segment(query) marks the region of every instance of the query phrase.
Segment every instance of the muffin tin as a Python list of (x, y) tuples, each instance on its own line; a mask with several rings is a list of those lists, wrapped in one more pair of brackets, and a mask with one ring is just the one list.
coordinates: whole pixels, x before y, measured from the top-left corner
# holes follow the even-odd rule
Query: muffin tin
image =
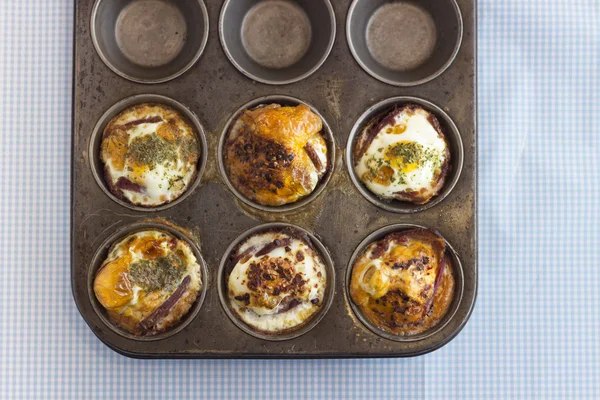
[[(241, 1), (87, 0), (76, 1), (75, 19), (72, 176), (72, 290), (78, 309), (96, 336), (110, 348), (127, 356), (145, 358), (280, 358), (401, 357), (423, 354), (439, 348), (456, 336), (467, 322), (475, 302), (477, 287), (475, 65), (475, 0), (416, 0), (407, 2), (366, 0), (299, 1), (285, 0)], [(270, 223), (295, 225), (315, 236), (335, 270), (329, 306), (304, 333), (277, 341), (250, 335), (233, 323), (219, 299), (219, 264), (240, 234)], [(357, 315), (347, 293), (347, 277), (352, 258), (370, 236), (413, 225), (437, 229), (450, 244), (451, 256), (462, 266), (455, 301), (443, 323), (425, 335), (406, 341), (390, 340), (366, 325)], [(219, 147), (227, 126), (245, 104), (256, 105), (272, 100), (284, 104), (305, 102), (323, 118), (328, 144), (334, 152), (334, 167), (313, 196), (295, 207), (273, 210), (241, 201), (222, 176)], [(190, 242), (202, 261), (204, 292), (182, 323), (165, 334), (143, 340), (127, 335), (109, 323), (91, 292), (90, 281), (115, 240), (142, 227), (160, 228)], [(179, 200), (162, 207), (147, 209), (120, 202), (105, 189), (98, 165), (98, 138), (109, 119), (125, 107), (140, 102), (160, 102), (177, 108), (197, 127), (203, 147), (197, 180)], [(368, 118), (397, 103), (417, 102), (436, 114), (445, 127), (453, 153), (453, 171), (442, 194), (425, 207), (379, 202), (369, 197), (348, 167), (348, 148), (357, 130)], [(125, 42), (153, 27), (160, 40), (181, 49), (167, 53), (136, 58)], [(295, 36), (283, 41), (299, 47), (283, 53), (271, 36), (262, 41), (259, 34), (281, 35), (281, 27), (268, 18), (300, 20)], [(377, 25), (386, 13), (392, 21), (408, 21), (409, 33), (393, 44)], [(159, 28), (147, 23), (123, 31), (123, 18), (140, 18), (160, 14)], [(410, 51), (414, 59), (396, 65), (380, 58), (384, 51)], [(152, 7), (165, 7), (169, 10), (157, 13)], [(181, 43), (168, 35), (183, 35)]]

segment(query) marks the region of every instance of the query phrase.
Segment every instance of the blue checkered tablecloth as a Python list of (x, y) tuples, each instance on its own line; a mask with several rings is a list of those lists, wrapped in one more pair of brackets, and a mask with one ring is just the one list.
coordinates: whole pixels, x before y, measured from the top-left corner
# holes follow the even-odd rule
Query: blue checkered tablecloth
[(112, 352), (97, 340), (77, 312), (71, 295), (69, 261), (69, 213), (73, 0), (0, 0), (0, 399), (93, 399), (242, 398), (397, 398), (600, 399), (600, 0), (479, 0), (479, 229), (480, 270), (478, 303), (470, 323), (452, 343), (431, 354), (413, 359), (268, 361), (144, 361), (128, 359)]

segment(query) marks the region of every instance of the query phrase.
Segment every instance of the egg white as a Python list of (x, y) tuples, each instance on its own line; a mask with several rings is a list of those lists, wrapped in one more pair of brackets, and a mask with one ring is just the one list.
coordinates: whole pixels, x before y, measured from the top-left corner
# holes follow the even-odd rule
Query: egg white
[[(230, 303), (233, 309), (245, 323), (258, 330), (265, 332), (276, 332), (293, 328), (305, 322), (317, 312), (323, 301), (326, 280), (327, 278), (324, 264), (319, 258), (312, 255), (312, 251), (301, 239), (291, 238), (291, 243), (287, 246), (292, 250), (286, 254), (284, 247), (279, 247), (260, 257), (253, 256), (244, 262), (240, 260), (234, 267), (229, 277), (228, 284)], [(255, 294), (246, 284), (248, 280), (247, 275), (250, 264), (260, 261), (263, 257), (278, 258), (286, 257), (295, 261), (294, 269), (296, 273), (301, 273), (310, 290), (299, 305), (285, 312), (279, 312), (280, 306), (271, 309), (264, 307), (259, 307), (252, 304), (248, 305), (235, 299), (236, 296), (242, 296), (248, 293), (251, 297)], [(257, 251), (278, 238), (285, 238), (282, 234), (269, 232), (252, 236), (238, 248), (238, 255), (251, 247), (255, 247)], [(295, 253), (300, 250), (305, 256), (304, 260), (300, 261), (295, 260)], [(315, 299), (319, 300), (317, 305), (310, 303)]]
[[(382, 198), (392, 199), (396, 193), (407, 191), (418, 191), (424, 188), (432, 187), (436, 178), (440, 171), (433, 159), (420, 160), (416, 168), (408, 172), (404, 172), (396, 165), (389, 165), (394, 171), (394, 180), (387, 186), (361, 177), (370, 172), (369, 164), (376, 164), (379, 160), (384, 161), (386, 150), (402, 142), (416, 143), (422, 146), (424, 150), (429, 150), (438, 157), (437, 164), (441, 165), (445, 162), (447, 143), (434, 128), (428, 119), (429, 113), (422, 109), (401, 112), (388, 124), (381, 128), (355, 167), (355, 171), (365, 185), (375, 194)], [(385, 131), (403, 123), (407, 129), (402, 133), (389, 133)]]

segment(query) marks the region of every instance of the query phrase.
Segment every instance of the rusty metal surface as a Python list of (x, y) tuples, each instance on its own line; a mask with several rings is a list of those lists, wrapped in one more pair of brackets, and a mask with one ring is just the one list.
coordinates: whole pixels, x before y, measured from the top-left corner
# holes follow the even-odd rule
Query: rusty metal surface
[[(432, 81), (417, 87), (399, 88), (377, 81), (360, 68), (349, 51), (344, 32), (349, 0), (333, 0), (338, 32), (332, 52), (321, 68), (305, 80), (290, 85), (272, 86), (254, 82), (243, 75), (228, 61), (219, 43), (218, 24), (221, 1), (207, 1), (210, 23), (210, 34), (204, 54), (188, 72), (166, 84), (146, 85), (127, 81), (114, 73), (101, 61), (92, 44), (89, 26), (93, 0), (76, 1), (75, 54), (73, 112), (72, 192), (72, 282), (74, 299), (83, 317), (95, 334), (112, 349), (129, 356), (151, 358), (187, 357), (198, 358), (264, 357), (269, 358), (328, 357), (391, 357), (423, 354), (440, 347), (453, 338), (467, 321), (475, 301), (477, 284), (475, 82), (475, 6), (472, 0), (459, 0), (464, 22), (463, 43), (456, 59), (447, 71)], [(206, 298), (197, 316), (181, 332), (159, 341), (138, 341), (125, 338), (108, 327), (95, 312), (89, 297), (88, 276), (93, 256), (105, 239), (128, 224), (159, 217), (195, 232), (208, 270)], [(329, 250), (335, 265), (336, 274), (333, 304), (325, 316), (314, 329), (297, 338), (280, 342), (265, 341), (251, 336), (236, 327), (226, 315), (219, 301), (216, 278), (220, 259), (231, 242), (241, 233), (254, 226), (271, 221), (290, 222), (313, 232)], [(114, 202), (100, 188), (93, 177), (88, 156), (89, 140), (95, 124), (106, 110), (123, 98), (144, 92), (168, 96), (186, 105), (197, 115), (205, 128), (208, 141), (208, 162), (200, 187), (177, 206), (158, 212), (133, 211)], [(396, 342), (377, 336), (364, 326), (352, 312), (344, 285), (349, 259), (359, 243), (372, 231), (392, 223), (417, 224), (437, 229), (452, 245), (461, 259), (464, 271), (464, 292), (458, 310), (450, 322), (439, 332), (425, 340), (413, 342)], [(242, 105), (255, 98), (274, 94), (294, 96), (313, 105), (329, 123), (338, 147), (336, 164), (331, 180), (319, 197), (301, 209), (283, 213), (272, 213), (254, 210), (237, 200), (224, 184), (219, 174), (216, 157), (219, 137), (228, 118)], [(385, 98), (401, 95), (423, 97), (444, 109), (455, 122), (462, 136), (464, 148), (464, 168), (456, 187), (441, 203), (425, 211), (413, 214), (397, 214), (382, 210), (366, 200), (352, 184), (342, 157), (348, 136), (357, 118), (371, 105)]]

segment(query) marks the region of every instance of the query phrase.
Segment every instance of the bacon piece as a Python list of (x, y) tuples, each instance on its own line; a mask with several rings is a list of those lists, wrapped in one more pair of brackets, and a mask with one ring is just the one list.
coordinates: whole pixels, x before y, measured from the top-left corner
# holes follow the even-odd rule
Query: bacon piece
[(175, 291), (168, 297), (166, 301), (157, 308), (147, 317), (138, 324), (138, 328), (144, 333), (151, 331), (158, 322), (169, 314), (170, 311), (181, 298), (187, 289), (191, 281), (191, 277), (188, 274), (182, 281)]
[(116, 185), (119, 189), (131, 191), (139, 193), (144, 193), (145, 191), (145, 187), (129, 180), (129, 179), (125, 177), (121, 177), (117, 180)]
[(241, 260), (248, 256), (249, 256), (256, 250), (255, 246), (250, 246), (250, 247), (246, 249), (246, 250), (239, 254), (234, 256), (232, 255), (227, 265), (227, 269), (230, 273), (237, 264)]
[(283, 313), (288, 311), (298, 306), (302, 303), (302, 301), (296, 298), (292, 298), (290, 299), (284, 299), (284, 301), (282, 301), (282, 306), (278, 309), (277, 313)]
[(379, 258), (388, 250), (389, 246), (389, 241), (387, 238), (383, 240), (376, 244), (371, 253), (370, 258), (374, 260)]
[(304, 148), (307, 154), (311, 160), (314, 165), (316, 170), (319, 175), (325, 172), (327, 170), (326, 169), (318, 155), (316, 151), (310, 142), (307, 142)]
[(273, 250), (280, 247), (284, 247), (290, 245), (291, 243), (291, 239), (289, 238), (286, 238), (282, 239), (276, 239), (270, 243), (266, 245), (254, 255), (259, 257), (267, 254)]
[(359, 136), (359, 140), (354, 150), (355, 162), (357, 162), (367, 150), (377, 135), (383, 127), (394, 122), (394, 118), (400, 113), (410, 106), (407, 105), (399, 109), (396, 105), (388, 114), (380, 115), (374, 118), (365, 129), (361, 133)]
[(421, 318), (422, 320), (428, 314), (430, 310), (433, 305), (433, 303), (437, 290), (441, 284), (445, 270), (447, 264), (446, 255), (443, 255), (438, 269), (436, 278), (434, 282), (434, 285), (432, 294), (425, 305), (423, 311)]
[(153, 117), (149, 117), (132, 121), (122, 125), (116, 127), (116, 128), (120, 128), (126, 130), (127, 130), (135, 126), (146, 123), (157, 123), (163, 121), (162, 117), (160, 116), (155, 116)]

